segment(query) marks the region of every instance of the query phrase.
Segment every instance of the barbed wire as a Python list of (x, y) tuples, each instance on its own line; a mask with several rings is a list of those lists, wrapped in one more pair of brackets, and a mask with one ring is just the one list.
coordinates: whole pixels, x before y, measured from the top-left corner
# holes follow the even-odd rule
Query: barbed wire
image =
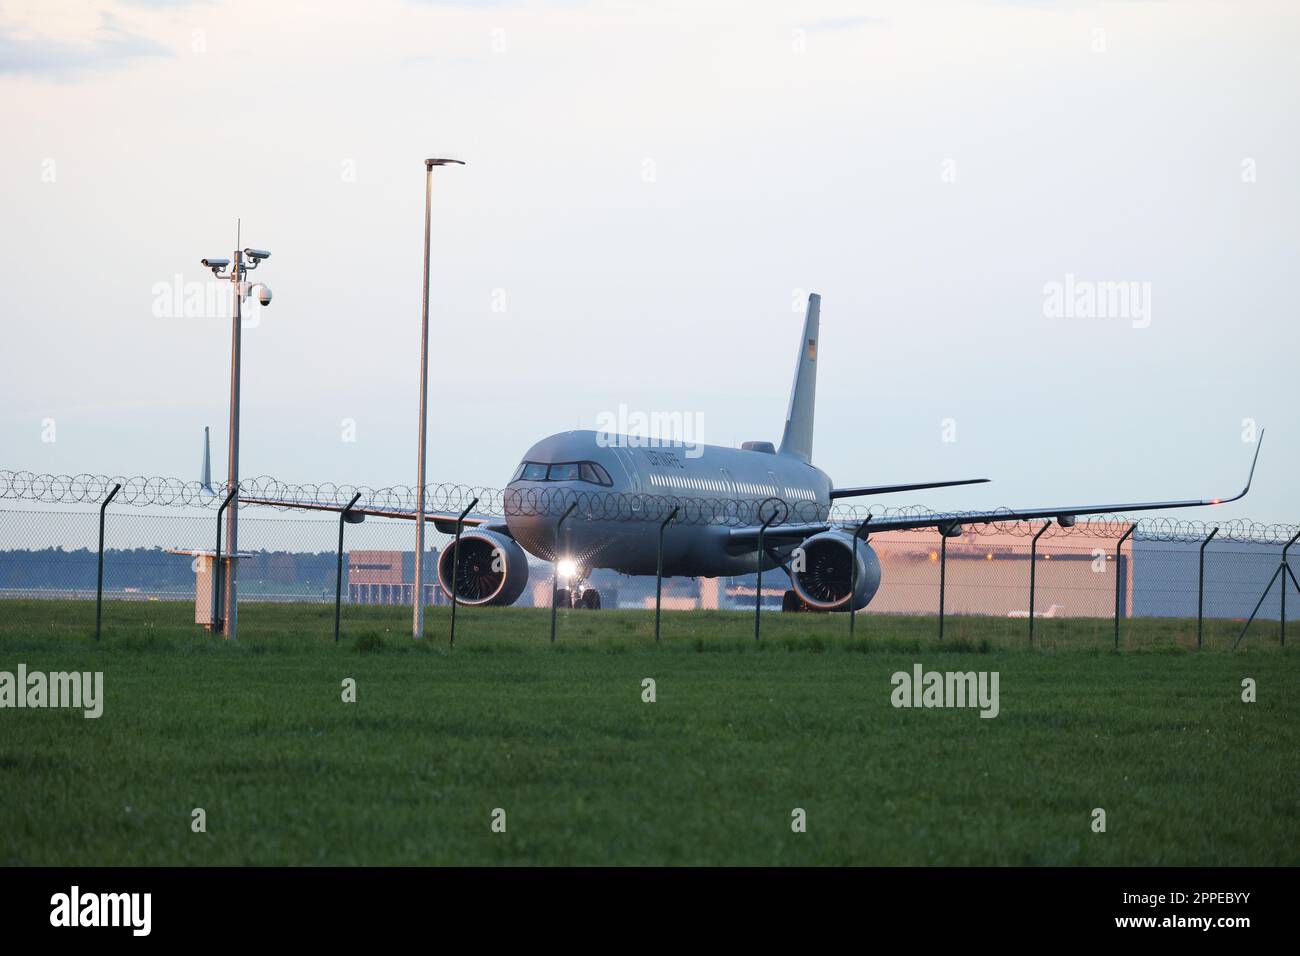
[[(489, 517), (562, 515), (573, 505), (575, 514), (594, 520), (663, 522), (676, 510), (676, 524), (751, 527), (772, 518), (771, 526), (826, 523), (856, 525), (868, 517), (921, 519), (940, 514), (955, 521), (977, 512), (936, 511), (920, 506), (890, 507), (837, 504), (829, 508), (815, 501), (799, 500), (684, 496), (570, 489), (502, 489), (455, 483), (439, 483), (425, 486), (425, 510), (457, 514), (477, 498), (474, 514)], [(136, 507), (218, 508), (226, 496), (205, 489), (199, 482), (164, 477), (40, 474), (0, 470), (0, 498), (54, 504), (100, 505), (115, 485), (123, 486), (113, 502)], [(330, 483), (287, 483), (266, 475), (240, 481), (240, 497), (246, 505), (249, 499), (268, 499), (285, 503), (273, 506), (287, 511), (296, 506), (344, 507), (359, 493), (357, 507), (376, 511), (413, 512), (418, 498), (414, 486), (372, 487)], [(1216, 527), (1219, 541), (1246, 543), (1283, 543), (1300, 531), (1300, 526), (1238, 519), (1221, 522), (1155, 516), (1137, 519), (1137, 535), (1146, 540), (1199, 543)], [(1052, 522), (1044, 537), (1071, 536), (1118, 538), (1135, 521), (1121, 514), (1105, 514), (1082, 519), (1069, 529)], [(1008, 520), (962, 526), (965, 534), (1031, 537), (1043, 527), (1043, 520), (1020, 521), (1006, 508)]]

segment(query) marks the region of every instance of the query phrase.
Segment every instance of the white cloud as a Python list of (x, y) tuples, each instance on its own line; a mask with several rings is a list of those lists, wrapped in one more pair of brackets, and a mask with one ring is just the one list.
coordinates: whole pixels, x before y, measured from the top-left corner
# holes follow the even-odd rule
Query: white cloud
[(145, 35), (129, 28), (111, 12), (99, 12), (95, 26), (72, 37), (47, 34), (13, 22), (0, 25), (0, 74), (23, 75), (65, 81), (77, 78), (89, 72), (119, 67), (142, 58), (170, 56), (167, 49)]

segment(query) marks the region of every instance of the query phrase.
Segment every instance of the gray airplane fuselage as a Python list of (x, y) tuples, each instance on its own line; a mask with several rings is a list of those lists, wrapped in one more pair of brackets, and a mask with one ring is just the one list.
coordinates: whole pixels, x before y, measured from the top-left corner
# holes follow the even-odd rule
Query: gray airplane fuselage
[[(777, 521), (824, 521), (830, 510), (832, 482), (823, 471), (797, 457), (772, 451), (665, 442), (646, 438), (583, 430), (552, 435), (534, 444), (523, 457), (521, 472), (527, 464), (594, 463), (603, 468), (602, 483), (580, 480), (532, 480), (521, 475), (507, 485), (505, 516), (510, 535), (529, 553), (544, 560), (571, 559), (583, 570), (603, 568), (629, 574), (655, 574), (657, 561), (659, 529), (664, 511), (647, 506), (647, 499), (682, 500), (684, 514), (664, 531), (664, 575), (715, 577), (749, 573), (756, 569), (757, 549), (752, 542), (736, 544), (728, 529), (779, 513)], [(557, 531), (559, 516), (553, 507), (537, 508), (536, 501), (571, 497), (580, 504)], [(781, 499), (789, 515), (777, 504), (760, 504), (770, 498)], [(786, 544), (775, 552), (786, 557), (795, 545)], [(770, 557), (764, 557), (764, 568), (777, 566)]]

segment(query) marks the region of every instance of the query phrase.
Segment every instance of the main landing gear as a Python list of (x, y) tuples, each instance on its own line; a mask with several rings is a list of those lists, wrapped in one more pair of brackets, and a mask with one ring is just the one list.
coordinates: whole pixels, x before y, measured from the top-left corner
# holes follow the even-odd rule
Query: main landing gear
[(782, 606), (782, 612), (808, 612), (813, 609), (792, 589), (788, 589), (783, 593)]

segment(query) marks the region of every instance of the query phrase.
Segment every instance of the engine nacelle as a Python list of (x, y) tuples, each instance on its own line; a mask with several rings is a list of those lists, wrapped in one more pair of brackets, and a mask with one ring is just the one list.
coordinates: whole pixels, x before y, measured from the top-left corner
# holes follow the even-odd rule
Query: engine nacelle
[[(455, 572), (457, 601), (469, 606), (492, 605), (511, 605), (521, 595), (528, 582), (529, 570), (525, 552), (514, 539), (494, 531), (473, 529), (462, 532), (459, 544), (459, 565)], [(453, 540), (445, 546), (438, 559), (437, 572), (440, 586), (449, 598), (452, 594), (453, 560), (457, 548)]]
[[(800, 546), (803, 553), (803, 571), (793, 571), (793, 587), (798, 596), (812, 609), (818, 611), (844, 611), (849, 609), (852, 596), (852, 610), (859, 610), (868, 604), (879, 588), (881, 575), (878, 557), (870, 545), (846, 532), (831, 530), (809, 537)], [(857, 561), (856, 588), (853, 594), (849, 593), (854, 583), (853, 561)]]

